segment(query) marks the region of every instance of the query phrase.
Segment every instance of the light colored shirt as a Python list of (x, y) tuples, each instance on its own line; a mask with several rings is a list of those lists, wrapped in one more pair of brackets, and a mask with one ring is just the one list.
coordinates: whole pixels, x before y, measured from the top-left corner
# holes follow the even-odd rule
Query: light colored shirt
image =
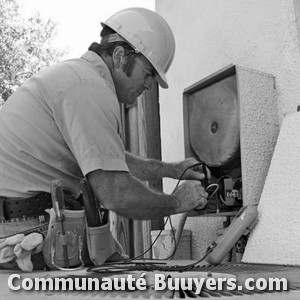
[(50, 192), (50, 184), (52, 179), (60, 179), (64, 187), (70, 190), (77, 197), (80, 192), (79, 182), (85, 174), (98, 169), (109, 170), (128, 171), (125, 159), (125, 152), (122, 140), (122, 126), (120, 114), (120, 109), (111, 75), (108, 68), (100, 56), (93, 52), (89, 51), (79, 59), (69, 60), (43, 70), (29, 80), (12, 95), (0, 110), (0, 196), (13, 197), (28, 197), (40, 191)]

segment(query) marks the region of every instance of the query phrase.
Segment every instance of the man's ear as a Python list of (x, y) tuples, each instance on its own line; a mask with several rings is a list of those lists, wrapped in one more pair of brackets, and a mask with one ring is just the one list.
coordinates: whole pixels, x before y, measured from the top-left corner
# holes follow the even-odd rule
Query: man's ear
[(120, 67), (123, 65), (124, 61), (125, 51), (123, 47), (121, 46), (117, 46), (114, 50), (112, 54), (112, 59), (115, 66), (119, 68)]

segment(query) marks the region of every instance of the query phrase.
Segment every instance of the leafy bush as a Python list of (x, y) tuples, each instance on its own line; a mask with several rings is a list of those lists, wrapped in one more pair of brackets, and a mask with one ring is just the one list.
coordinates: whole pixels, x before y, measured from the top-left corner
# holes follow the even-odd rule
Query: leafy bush
[(61, 49), (55, 49), (51, 44), (56, 34), (57, 24), (51, 20), (43, 20), (39, 14), (36, 14), (31, 17), (26, 19), (20, 15), (20, 8), (16, 0), (0, 0), (0, 102), (5, 102), (15, 89), (24, 82), (41, 68), (47, 66), (60, 60), (61, 57), (66, 54), (66, 51)]

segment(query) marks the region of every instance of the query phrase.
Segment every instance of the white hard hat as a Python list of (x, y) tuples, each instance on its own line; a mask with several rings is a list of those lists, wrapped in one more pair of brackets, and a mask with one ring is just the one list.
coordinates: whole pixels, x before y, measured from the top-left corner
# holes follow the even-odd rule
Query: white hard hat
[(175, 52), (175, 40), (172, 32), (166, 21), (157, 13), (144, 8), (127, 8), (113, 15), (106, 21), (100, 24), (104, 27), (107, 26), (112, 29), (122, 37), (137, 51), (143, 54), (155, 69), (158, 73), (157, 80), (160, 86), (164, 88), (168, 88), (168, 84), (165, 75), (169, 68), (173, 60)]

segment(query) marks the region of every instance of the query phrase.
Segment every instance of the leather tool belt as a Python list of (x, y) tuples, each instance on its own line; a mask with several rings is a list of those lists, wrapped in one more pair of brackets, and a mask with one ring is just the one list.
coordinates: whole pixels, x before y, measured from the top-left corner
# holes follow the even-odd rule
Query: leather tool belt
[(42, 192), (32, 197), (23, 199), (11, 198), (0, 197), (0, 221), (9, 220), (17, 218), (36, 217), (46, 214), (45, 209), (53, 207), (52, 206), (51, 194), (46, 192)]

